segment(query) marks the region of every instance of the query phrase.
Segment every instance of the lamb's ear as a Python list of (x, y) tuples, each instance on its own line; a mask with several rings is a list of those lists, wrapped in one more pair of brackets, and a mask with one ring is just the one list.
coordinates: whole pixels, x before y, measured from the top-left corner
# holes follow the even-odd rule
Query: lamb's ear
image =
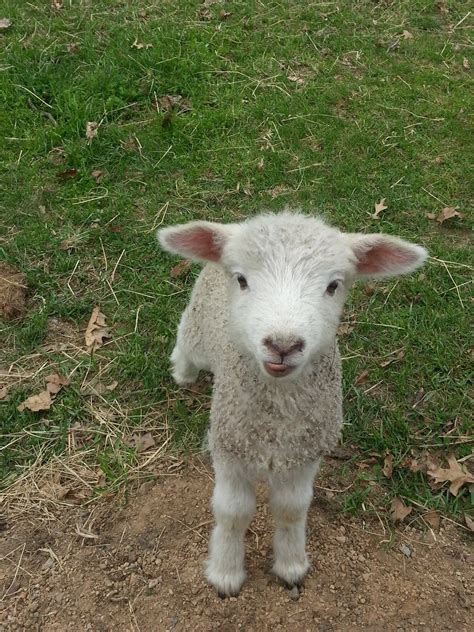
[(397, 237), (381, 234), (364, 234), (354, 233), (345, 235), (346, 239), (356, 258), (356, 273), (358, 277), (375, 278), (385, 278), (409, 273), (421, 266), (427, 257), (427, 251), (423, 247), (403, 240)]
[(194, 221), (186, 224), (164, 228), (157, 232), (157, 237), (163, 249), (191, 260), (219, 262), (225, 245), (231, 236), (235, 234), (238, 229), (238, 225), (232, 224), (225, 225), (203, 221)]

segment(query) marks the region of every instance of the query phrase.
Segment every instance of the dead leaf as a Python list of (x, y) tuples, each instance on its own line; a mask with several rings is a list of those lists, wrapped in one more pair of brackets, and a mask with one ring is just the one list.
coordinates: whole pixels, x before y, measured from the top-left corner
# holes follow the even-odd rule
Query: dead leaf
[(413, 507), (407, 507), (399, 497), (395, 497), (392, 501), (391, 506), (391, 513), (392, 519), (394, 523), (401, 522), (411, 513)]
[(99, 125), (97, 122), (91, 121), (86, 123), (86, 139), (91, 140), (97, 136), (98, 132)]
[(29, 397), (17, 407), (18, 411), (21, 412), (26, 409), (35, 412), (45, 410), (49, 410), (53, 401), (49, 392), (47, 390), (41, 392), (37, 395), (34, 395)]
[(343, 322), (341, 322), (336, 333), (340, 336), (348, 335), (350, 333), (354, 330), (354, 326), (351, 322), (347, 321)]
[(79, 171), (75, 168), (71, 168), (56, 174), (56, 177), (62, 179), (69, 179), (74, 177), (77, 176), (78, 172)]
[(51, 5), (50, 3), (51, 8), (55, 10), (59, 10), (63, 8), (63, 0), (51, 0)]
[(137, 37), (131, 46), (133, 48), (139, 49), (137, 50), (145, 49), (145, 50), (153, 46), (152, 44), (147, 44), (139, 42), (138, 41)]
[(0, 30), (3, 30), (9, 28), (11, 25), (11, 20), (7, 18), (1, 18), (0, 21)]
[(432, 213), (426, 213), (426, 217), (431, 220), (435, 220), (436, 218), (436, 214)]
[(389, 365), (402, 359), (403, 359), (405, 354), (403, 349), (397, 352), (396, 355), (393, 355), (380, 363), (380, 367), (384, 368)]
[(413, 553), (412, 549), (409, 545), (402, 543), (399, 547), (400, 552), (406, 557), (408, 558), (412, 557), (412, 553)]
[(433, 510), (423, 514), (422, 518), (427, 522), (434, 531), (439, 531), (440, 525), (440, 514), (436, 511)]
[(77, 54), (80, 50), (80, 48), (79, 44), (75, 43), (70, 43), (66, 44), (66, 49), (69, 53), (73, 54)]
[(207, 7), (204, 7), (200, 9), (198, 13), (198, 17), (199, 19), (204, 21), (208, 21), (212, 20), (213, 16), (211, 12)]
[(463, 58), (463, 60), (462, 64), (464, 69), (469, 70), (470, 68), (470, 63), (468, 59), (467, 58)]
[(191, 265), (190, 261), (186, 260), (182, 260), (175, 266), (170, 270), (170, 276), (173, 278), (177, 278), (185, 274), (190, 269)]
[(103, 383), (93, 380), (90, 382), (85, 384), (81, 389), (81, 393), (92, 395), (98, 395), (100, 396), (113, 391), (118, 385), (118, 381), (113, 381), (107, 385)]
[(298, 85), (304, 85), (305, 83), (304, 79), (294, 74), (288, 75), (288, 80), (297, 84)]
[(5, 387), (0, 388), (0, 400), (3, 400), (7, 398), (8, 392), (8, 387), (4, 386)]
[(363, 383), (366, 382), (367, 379), (369, 375), (369, 371), (368, 370), (364, 370), (356, 377), (353, 383), (354, 385), (358, 385)]
[(219, 16), (222, 21), (227, 19), (231, 14), (231, 12), (228, 12), (223, 9), (222, 9), (219, 14)]
[(96, 306), (93, 311), (85, 332), (85, 342), (87, 347), (92, 351), (102, 346), (105, 338), (111, 338), (110, 334), (105, 322), (105, 315), (100, 312), (100, 308)]
[(155, 102), (157, 111), (169, 113), (176, 112), (177, 114), (181, 114), (190, 111), (191, 107), (188, 100), (181, 95), (164, 95), (157, 98)]
[(464, 514), (465, 522), (467, 527), (473, 532), (474, 532), (474, 520), (470, 518), (467, 514)]
[(450, 484), (449, 490), (452, 495), (457, 496), (460, 490), (465, 484), (474, 483), (474, 476), (468, 472), (464, 470), (462, 465), (456, 461), (456, 459), (454, 455), (447, 456), (448, 468), (443, 468), (432, 463), (428, 466), (427, 475), (433, 479), (433, 484), (438, 487), (441, 487), (444, 483), (449, 482)]
[(104, 172), (100, 170), (93, 170), (91, 173), (91, 177), (95, 179), (98, 184), (104, 176)]
[(49, 375), (44, 378), (46, 382), (53, 383), (57, 384), (61, 386), (65, 386), (70, 384), (70, 381), (65, 377), (57, 373), (54, 373)]
[(128, 437), (124, 438), (124, 442), (130, 447), (134, 448), (140, 453), (150, 448), (155, 446), (155, 442), (150, 432), (141, 434), (135, 433)]
[(386, 198), (382, 198), (379, 203), (375, 203), (374, 207), (374, 211), (376, 211), (370, 216), (374, 219), (380, 219), (379, 216), (382, 211), (387, 209), (389, 207), (385, 205)]
[(452, 218), (456, 217), (463, 220), (464, 215), (457, 211), (455, 207), (446, 207), (442, 209), (442, 210), (436, 218), (436, 221), (442, 224), (446, 221)]
[(384, 461), (383, 470), (382, 470), (385, 477), (390, 478), (392, 477), (393, 469), (393, 456), (389, 453), (386, 454)]
[(414, 39), (414, 37), (412, 33), (406, 30), (404, 30), (402, 34), (403, 38), (406, 40), (410, 39)]

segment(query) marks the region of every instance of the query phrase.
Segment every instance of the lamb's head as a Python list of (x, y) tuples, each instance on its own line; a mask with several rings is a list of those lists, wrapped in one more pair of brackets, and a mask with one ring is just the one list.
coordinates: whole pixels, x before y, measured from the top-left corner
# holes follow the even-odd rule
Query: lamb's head
[(311, 365), (311, 361), (333, 344), (349, 287), (356, 277), (384, 278), (414, 271), (426, 258), (426, 249), (394, 237), (381, 234), (347, 234), (329, 226), (319, 219), (297, 213), (284, 212), (257, 216), (242, 223), (225, 225), (199, 221), (160, 230), (158, 236), (164, 249), (193, 260), (213, 262), (222, 266), (229, 279), (229, 322), (235, 344), (255, 361), (267, 377), (292, 379)]

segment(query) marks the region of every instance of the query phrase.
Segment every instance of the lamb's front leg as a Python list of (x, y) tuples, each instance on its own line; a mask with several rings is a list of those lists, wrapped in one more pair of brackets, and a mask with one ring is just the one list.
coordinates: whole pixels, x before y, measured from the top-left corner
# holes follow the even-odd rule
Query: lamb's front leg
[(255, 492), (253, 486), (245, 476), (243, 470), (230, 464), (219, 462), (214, 462), (215, 478), (215, 486), (213, 496), (213, 509), (216, 522), (210, 541), (209, 552), (209, 558), (207, 563), (206, 576), (209, 582), (214, 586), (221, 597), (238, 595), (245, 578), (245, 570), (244, 566), (245, 548), (244, 540), (245, 534), (255, 512), (256, 507)]
[(275, 520), (276, 526), (274, 538), (274, 563), (272, 571), (289, 586), (300, 585), (309, 568), (309, 562), (305, 547), (306, 535), (306, 522), (307, 512), (312, 499), (314, 478), (319, 468), (320, 460), (306, 466), (272, 478), (270, 482), (270, 507)]

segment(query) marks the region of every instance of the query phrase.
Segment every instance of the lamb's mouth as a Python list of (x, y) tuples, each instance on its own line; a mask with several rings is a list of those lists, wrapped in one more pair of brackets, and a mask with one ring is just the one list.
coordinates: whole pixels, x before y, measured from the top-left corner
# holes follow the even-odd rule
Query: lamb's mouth
[(283, 377), (287, 375), (293, 371), (296, 367), (281, 363), (280, 364), (271, 362), (264, 362), (264, 367), (267, 373), (273, 377)]

